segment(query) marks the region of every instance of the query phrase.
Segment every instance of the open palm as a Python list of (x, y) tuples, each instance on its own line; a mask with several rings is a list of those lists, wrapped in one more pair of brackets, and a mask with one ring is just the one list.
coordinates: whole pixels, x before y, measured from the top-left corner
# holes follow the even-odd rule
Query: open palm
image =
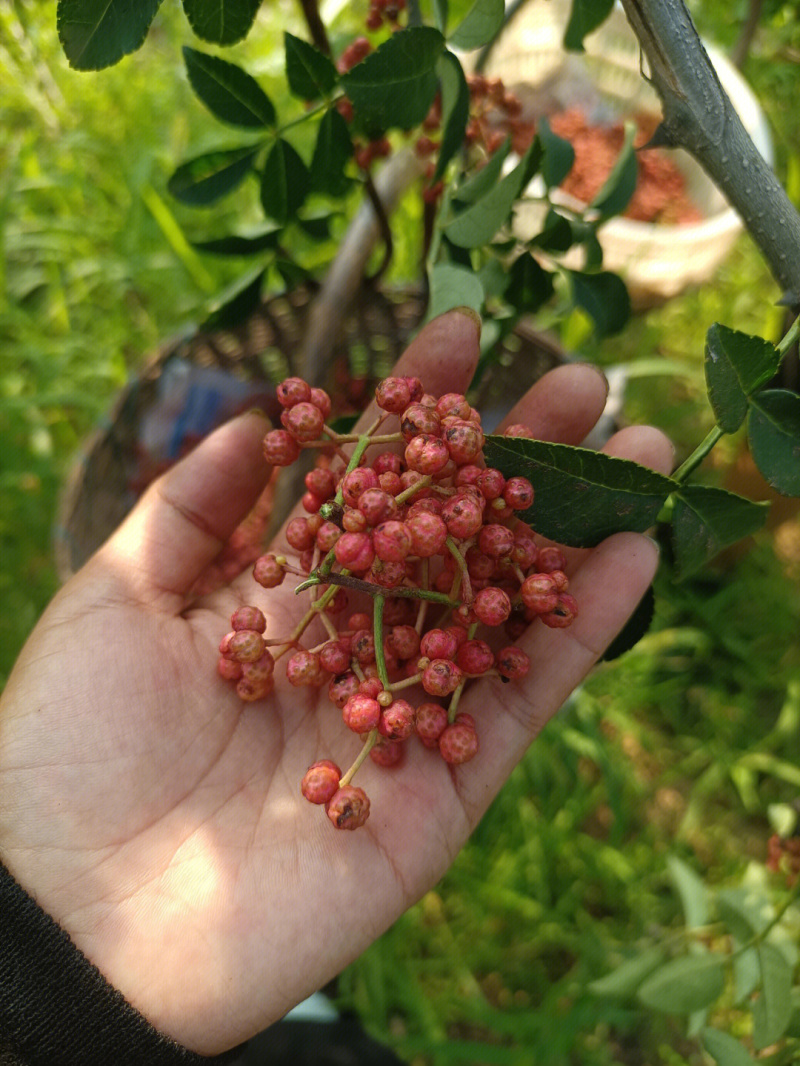
[[(357, 777), (372, 799), (371, 819), (355, 833), (335, 832), (322, 811), (303, 801), (298, 784), (309, 762), (325, 757), (347, 767), (360, 747), (323, 690), (292, 688), (282, 677), (268, 700), (245, 705), (215, 673), (215, 649), (235, 607), (256, 601), (268, 617), (268, 635), (283, 636), (303, 609), (289, 587), (263, 593), (248, 575), (198, 602), (188, 600), (188, 590), (253, 504), (267, 477), (260, 446), (265, 427), (261, 418), (250, 414), (225, 426), (151, 488), (125, 524), (55, 598), (30, 638), (6, 688), (0, 715), (0, 858), (97, 967), (157, 1028), (195, 1051), (211, 1055), (249, 1038), (339, 971), (441, 877), (532, 739), (578, 684), (631, 613), (653, 575), (657, 553), (648, 539), (625, 533), (570, 558), (571, 586), (582, 613), (567, 631), (533, 626), (520, 642), (532, 659), (525, 682), (483, 681), (465, 694), (461, 706), (477, 717), (482, 749), (471, 763), (453, 769), (419, 745), (411, 745), (404, 766), (391, 772), (366, 763)], [(549, 373), (512, 411), (508, 421), (527, 423), (541, 438), (577, 444), (602, 412), (606, 390), (596, 370), (578, 364)], [(433, 394), (466, 387), (478, 356), (478, 335), (473, 318), (454, 311), (428, 325), (403, 357), (399, 372), (418, 375)], [(655, 430), (636, 428), (615, 435), (607, 450), (665, 471), (672, 461), (671, 447)]]

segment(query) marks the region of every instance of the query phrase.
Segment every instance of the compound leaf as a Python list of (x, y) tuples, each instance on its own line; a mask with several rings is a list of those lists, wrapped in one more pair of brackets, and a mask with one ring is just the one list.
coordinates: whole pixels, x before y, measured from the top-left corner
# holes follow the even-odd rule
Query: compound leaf
[(474, 4), (462, 21), (449, 37), (449, 41), (454, 47), (467, 51), (480, 48), (492, 41), (502, 27), (505, 14), (505, 0), (475, 0)]
[(564, 48), (573, 51), (584, 51), (583, 39), (599, 26), (609, 15), (614, 5), (614, 0), (573, 0), (571, 12), (564, 36)]
[(585, 311), (593, 321), (597, 333), (601, 336), (610, 336), (620, 331), (626, 324), (630, 316), (631, 307), (629, 295), (624, 283), (618, 275), (604, 271), (590, 273), (566, 270), (571, 282), (574, 303)]
[(543, 150), (543, 156), (541, 168), (542, 176), (548, 188), (556, 187), (564, 180), (571, 170), (575, 160), (575, 151), (571, 143), (555, 134), (551, 129), (548, 120), (543, 117), (538, 122), (538, 137)]
[(591, 982), (588, 986), (588, 990), (595, 995), (609, 998), (626, 999), (633, 996), (639, 988), (643, 980), (664, 962), (664, 952), (660, 947), (651, 946), (632, 958), (628, 959), (615, 969), (602, 977)]
[(484, 289), (475, 272), (464, 267), (443, 262), (433, 267), (430, 276), (431, 293), (427, 319), (431, 319), (455, 307), (466, 306), (480, 313), (484, 298)]
[(733, 433), (744, 421), (748, 408), (748, 397), (773, 377), (780, 363), (780, 354), (774, 346), (762, 338), (745, 334), (716, 323), (707, 330), (705, 349), (705, 371), (708, 394), (719, 427), (726, 433)]
[(186, 0), (182, 0), (184, 11), (194, 33), (203, 40), (221, 45), (229, 45), (243, 39), (248, 33), (255, 19), (261, 0)]
[(239, 186), (252, 168), (259, 147), (252, 146), (206, 153), (186, 162), (176, 169), (168, 181), (168, 191), (180, 202), (193, 206), (205, 206), (213, 203)]
[(534, 486), (535, 498), (531, 509), (519, 515), (542, 535), (566, 545), (585, 547), (594, 546), (610, 534), (626, 530), (643, 532), (653, 524), (665, 500), (676, 486), (671, 479), (633, 462), (583, 448), (529, 439), (489, 436), (486, 441), (485, 456), (488, 465), (498, 468), (506, 476), (526, 476)]
[(743, 1045), (730, 1034), (707, 1026), (702, 1031), (701, 1036), (704, 1047), (719, 1066), (756, 1066), (755, 1061)]
[(70, 66), (78, 70), (99, 70), (117, 63), (125, 56), (137, 50), (143, 43), (162, 0), (137, 0), (136, 4), (127, 0), (59, 0), (57, 8), (57, 28), (59, 39)]
[(750, 398), (750, 412), (748, 420), (748, 434), (753, 458), (758, 468), (769, 484), (782, 494), (800, 497), (800, 396), (788, 390), (775, 389), (761, 392)]
[(441, 85), (442, 117), (441, 125), (442, 131), (437, 165), (431, 181), (435, 182), (440, 179), (447, 165), (462, 145), (469, 114), (470, 99), (469, 90), (461, 64), (454, 54), (445, 50), (439, 61), (438, 70)]
[(514, 202), (530, 179), (538, 161), (538, 151), (534, 142), (514, 169), (457, 216), (446, 226), (444, 231), (448, 239), (458, 247), (473, 248), (487, 244), (501, 227), (510, 217)]
[(761, 994), (753, 1005), (753, 1041), (756, 1048), (760, 1050), (772, 1044), (782, 1036), (790, 1021), (793, 1009), (791, 994), (792, 984), (792, 971), (781, 951), (771, 943), (762, 942), (757, 948), (761, 973)]
[(759, 530), (765, 522), (769, 508), (769, 503), (755, 502), (720, 488), (700, 485), (684, 485), (677, 491), (672, 526), (672, 536), (678, 578), (682, 579), (700, 569), (726, 547)]
[(261, 182), (260, 195), (262, 206), (267, 216), (282, 224), (293, 218), (302, 204), (310, 188), (310, 176), (307, 166), (292, 145), (283, 138), (279, 138), (274, 143), (265, 161)]
[(353, 147), (347, 122), (335, 108), (331, 108), (324, 114), (319, 127), (310, 169), (310, 177), (313, 190), (335, 196), (343, 194), (347, 189), (348, 181), (344, 173), (345, 167), (353, 152)]
[(646, 1007), (670, 1014), (690, 1014), (713, 1003), (721, 994), (724, 988), (724, 961), (719, 955), (710, 952), (703, 955), (688, 955), (672, 959), (648, 977), (639, 989), (638, 1000)]
[(286, 32), (284, 38), (287, 80), (291, 92), (304, 100), (314, 100), (327, 95), (334, 88), (339, 76), (336, 68), (330, 58), (304, 40)]

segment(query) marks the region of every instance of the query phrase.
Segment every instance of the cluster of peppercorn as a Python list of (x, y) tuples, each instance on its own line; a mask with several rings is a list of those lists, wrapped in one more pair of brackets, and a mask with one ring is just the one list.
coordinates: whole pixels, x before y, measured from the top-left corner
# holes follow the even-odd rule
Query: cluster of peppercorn
[[(413, 736), (454, 766), (478, 754), (478, 727), (473, 717), (457, 709), (467, 682), (490, 675), (511, 682), (527, 675), (529, 657), (513, 643), (535, 619), (551, 627), (567, 627), (577, 615), (577, 604), (568, 591), (565, 556), (558, 547), (541, 545), (519, 515), (532, 507), (535, 490), (525, 477), (505, 478), (499, 470), (484, 466), (481, 418), (462, 394), (427, 395), (418, 378), (390, 377), (378, 383), (375, 400), (381, 413), (365, 433), (342, 435), (325, 424), (332, 404), (327, 393), (293, 377), (278, 386), (282, 427), (267, 432), (262, 447), (271, 466), (290, 466), (307, 447), (321, 449), (317, 466), (305, 476), (304, 514), (289, 520), (284, 537), (294, 556), (266, 553), (255, 562), (253, 577), (264, 589), (278, 587), (289, 573), (301, 579), (298, 590), (312, 593), (309, 608), (291, 634), (266, 639), (266, 616), (257, 606), (242, 606), (231, 617), (231, 631), (222, 638), (218, 668), (245, 701), (266, 698), (274, 689), (276, 660), (286, 655), (286, 677), (292, 686), (326, 687), (330, 701), (341, 709), (344, 724), (365, 741), (355, 764), (344, 774), (330, 759), (313, 763), (302, 781), (302, 793), (313, 803), (323, 804), (337, 828), (356, 828), (368, 818), (370, 800), (350, 781), (367, 755), (380, 766), (394, 766), (401, 760), (405, 743)], [(328, 634), (321, 643), (305, 648), (300, 639), (316, 619)], [(367, 594), (373, 601), (373, 612), (349, 611), (351, 595)], [(507, 428), (507, 435), (532, 437), (526, 426)]]
[(785, 874), (788, 887), (793, 887), (800, 876), (800, 836), (784, 838), (774, 833), (770, 838), (768, 844), (768, 855), (766, 865), (772, 872)]

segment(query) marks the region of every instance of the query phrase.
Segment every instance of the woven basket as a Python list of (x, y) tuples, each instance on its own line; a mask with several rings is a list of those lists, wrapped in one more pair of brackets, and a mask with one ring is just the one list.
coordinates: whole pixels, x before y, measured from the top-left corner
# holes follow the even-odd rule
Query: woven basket
[[(160, 401), (165, 376), (177, 366), (221, 370), (243, 389), (238, 409), (261, 408), (276, 422), (279, 410), (274, 385), (286, 374), (298, 373), (330, 390), (336, 411), (357, 410), (377, 379), (389, 372), (422, 322), (426, 300), (418, 290), (387, 291), (363, 281), (364, 262), (378, 230), (367, 211), (352, 224), (332, 270), (321, 290), (308, 286), (270, 299), (238, 329), (191, 333), (165, 343), (145, 361), (143, 369), (125, 387), (102, 422), (84, 446), (61, 492), (54, 541), (56, 568), (61, 581), (69, 579), (120, 524), (150, 480), (180, 455), (175, 453), (158, 465), (142, 461), (142, 429)], [(506, 408), (531, 383), (566, 357), (557, 342), (522, 324), (494, 351), (490, 371), (483, 379), (479, 403), (498, 412), (507, 396)], [(237, 411), (229, 404), (204, 428), (209, 431)], [(273, 518), (280, 517), (282, 501), (277, 499)]]

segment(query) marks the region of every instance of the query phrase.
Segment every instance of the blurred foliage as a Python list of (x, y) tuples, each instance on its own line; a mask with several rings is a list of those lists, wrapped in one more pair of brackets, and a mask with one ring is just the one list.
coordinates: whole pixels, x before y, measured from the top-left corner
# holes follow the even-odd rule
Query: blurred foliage
[[(756, 876), (779, 892), (782, 882), (764, 871), (771, 805), (794, 803), (799, 792), (800, 536), (796, 514), (780, 505), (771, 528), (744, 550), (721, 559), (702, 580), (670, 585), (667, 566), (659, 579), (655, 628), (632, 652), (596, 671), (531, 749), (444, 880), (340, 977), (340, 1005), (357, 1010), (368, 1027), (418, 1066), (462, 1063), (699, 1066), (709, 1062), (681, 1023), (591, 995), (586, 986), (657, 938), (679, 932), (682, 910), (667, 873), (666, 856), (677, 853), (710, 884), (731, 884)], [(49, 545), (57, 498), (72, 456), (145, 352), (204, 316), (210, 297), (236, 278), (236, 267), (198, 256), (182, 234), (205, 240), (224, 232), (225, 216), (185, 212), (166, 195), (166, 181), (180, 159), (225, 145), (225, 131), (210, 125), (186, 83), (178, 53), (190, 37), (177, 5), (163, 5), (144, 50), (98, 76), (69, 71), (55, 35), (55, 0), (0, 0), (0, 579), (0, 684), (57, 584)], [(673, 436), (680, 461), (711, 423), (701, 366), (705, 332), (713, 320), (776, 340), (783, 329), (776, 288), (749, 239), (743, 236), (712, 284), (636, 317), (621, 336), (599, 343), (590, 339), (578, 312), (559, 328), (562, 340), (580, 356), (630, 373), (623, 421), (652, 421)], [(778, 170), (795, 202), (800, 202), (800, 113), (796, 107), (800, 28), (794, 4), (768, 0), (743, 69), (774, 124)], [(252, 37), (225, 53), (278, 91), (281, 32), (296, 23), (296, 4), (264, 4)], [(704, 0), (691, 5), (701, 31), (728, 48), (736, 41), (749, 4)], [(723, 483), (748, 470), (736, 436), (726, 442), (708, 475)], [(732, 1002), (723, 1003), (711, 1023), (747, 1038), (747, 1021)], [(415, 274), (418, 250), (410, 240), (398, 247), (393, 269), (397, 278)]]

